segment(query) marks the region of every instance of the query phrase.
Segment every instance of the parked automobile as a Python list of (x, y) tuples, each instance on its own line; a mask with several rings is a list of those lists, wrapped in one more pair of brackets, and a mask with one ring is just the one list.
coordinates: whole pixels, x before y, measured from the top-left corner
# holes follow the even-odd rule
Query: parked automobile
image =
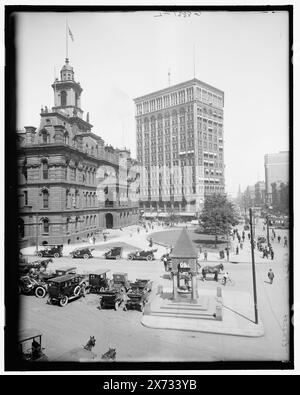
[(86, 247), (81, 247), (83, 248), (78, 248), (72, 251), (70, 254), (72, 257), (73, 258), (81, 258), (88, 259), (93, 257), (92, 253), (90, 252), (94, 250), (94, 248)]
[(50, 262), (53, 262), (51, 258), (43, 260), (37, 260), (32, 262), (24, 261), (19, 261), (19, 274), (21, 275), (25, 275), (29, 273), (30, 272), (35, 273), (39, 271), (46, 270), (47, 267)]
[(109, 283), (109, 287), (100, 292), (99, 291), (100, 298), (100, 302), (99, 309), (106, 307), (113, 308), (116, 310), (118, 310), (120, 306), (125, 307), (126, 299), (126, 293), (130, 288), (130, 283), (128, 279), (128, 273), (118, 272), (113, 274), (113, 279)]
[(49, 301), (52, 305), (53, 302), (58, 302), (61, 307), (65, 307), (70, 300), (77, 298), (85, 294), (86, 282), (84, 276), (77, 274), (66, 274), (66, 275), (51, 279), (48, 281), (48, 285)]
[(146, 260), (148, 261), (153, 260), (155, 259), (154, 254), (157, 250), (158, 249), (153, 249), (146, 251), (144, 250), (132, 252), (128, 254), (128, 259), (131, 260)]
[(26, 276), (21, 276), (19, 279), (19, 293), (26, 294), (26, 295), (35, 294), (37, 298), (41, 298), (45, 297), (48, 288), (46, 282), (38, 278), (32, 277), (34, 276), (24, 275)]
[[(46, 361), (48, 360), (47, 356), (43, 353), (42, 340), (42, 333), (38, 330), (33, 328), (30, 328), (19, 331), (19, 337), (18, 341), (19, 345), (19, 352), (22, 359), (26, 361)], [(30, 348), (27, 347), (30, 346)]]
[(125, 307), (125, 295), (126, 295), (125, 291), (121, 288), (117, 289), (118, 288), (114, 288), (112, 289), (108, 289), (103, 291), (99, 293), (100, 297), (99, 302), (99, 309), (106, 308), (113, 308), (116, 310), (118, 310), (120, 306)]
[(109, 279), (107, 278), (107, 274), (110, 270), (108, 269), (104, 269), (106, 270), (99, 270), (89, 274), (89, 283), (88, 288), (89, 292), (94, 293), (98, 293), (103, 291), (108, 288), (109, 288)]
[(109, 288), (122, 289), (127, 292), (129, 290), (130, 286), (130, 282), (128, 279), (128, 274), (123, 272), (119, 272), (117, 273), (113, 273), (113, 277), (112, 280), (109, 285), (111, 287)]
[(52, 257), (57, 258), (62, 256), (63, 245), (47, 245), (42, 249), (37, 251), (37, 256), (42, 257)]
[(130, 308), (134, 308), (134, 309), (138, 308), (141, 311), (143, 311), (146, 303), (148, 302), (149, 294), (151, 292), (152, 286), (152, 281), (148, 280), (144, 280), (138, 279), (135, 282), (130, 284), (130, 289), (127, 294), (126, 302), (124, 307), (124, 311)]
[(49, 279), (54, 278), (68, 274), (76, 274), (77, 272), (77, 267), (63, 267), (65, 268), (61, 268), (54, 270), (56, 271), (48, 272), (42, 272), (38, 274), (39, 278), (45, 280), (43, 281), (48, 281)]
[(104, 253), (105, 260), (106, 259), (117, 259), (121, 258), (123, 249), (122, 247), (113, 247), (108, 251)]

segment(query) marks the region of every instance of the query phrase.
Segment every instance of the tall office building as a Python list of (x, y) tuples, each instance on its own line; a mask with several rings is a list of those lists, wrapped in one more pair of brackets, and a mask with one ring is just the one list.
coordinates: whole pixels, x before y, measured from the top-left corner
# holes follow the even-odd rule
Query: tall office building
[(278, 153), (266, 154), (264, 158), (265, 170), (265, 177), (266, 197), (268, 202), (271, 202), (272, 188), (272, 184), (274, 183), (278, 184), (283, 183), (289, 183), (289, 151), (281, 151)]
[(224, 141), (223, 122), (224, 92), (197, 79), (193, 79), (134, 99), (136, 110), (136, 132), (137, 160), (143, 168), (140, 196), (140, 207), (147, 211), (155, 211), (159, 212), (173, 210), (184, 215), (197, 215), (203, 207), (205, 195), (224, 192)]

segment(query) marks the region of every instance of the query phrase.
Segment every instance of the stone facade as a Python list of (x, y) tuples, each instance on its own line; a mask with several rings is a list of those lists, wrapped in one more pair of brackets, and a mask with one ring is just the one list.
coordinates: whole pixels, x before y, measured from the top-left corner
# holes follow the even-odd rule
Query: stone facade
[(130, 183), (134, 179), (133, 175), (129, 178), (130, 168), (136, 164), (126, 149), (120, 150), (106, 145), (101, 137), (91, 131), (92, 126), (89, 122), (89, 116), (83, 121), (83, 112), (80, 107), (80, 97), (82, 90), (79, 83), (75, 82), (73, 69), (67, 60), (61, 71), (61, 80), (56, 79), (52, 87), (54, 91), (54, 107), (41, 109), (41, 119), (39, 128), (28, 126), (17, 132), (18, 146), (18, 164), (19, 232), (21, 245), (68, 243), (78, 242), (91, 236), (106, 228), (124, 227), (136, 223), (139, 217), (138, 200), (131, 192), (129, 197)]
[(140, 200), (141, 206), (146, 210), (166, 211), (170, 209), (179, 212), (197, 214), (203, 209), (205, 195), (216, 193), (224, 193), (225, 182), (224, 175), (224, 132), (223, 127), (224, 105), (224, 93), (220, 90), (209, 85), (197, 79), (193, 79), (135, 99), (136, 113), (136, 129), (137, 161), (146, 168), (147, 181), (142, 184)]

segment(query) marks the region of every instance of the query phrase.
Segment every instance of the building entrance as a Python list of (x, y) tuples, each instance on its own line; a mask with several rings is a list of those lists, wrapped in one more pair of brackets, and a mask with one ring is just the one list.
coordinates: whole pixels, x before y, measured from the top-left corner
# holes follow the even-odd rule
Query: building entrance
[(106, 222), (106, 228), (109, 229), (113, 228), (113, 215), (111, 213), (107, 213), (105, 216)]

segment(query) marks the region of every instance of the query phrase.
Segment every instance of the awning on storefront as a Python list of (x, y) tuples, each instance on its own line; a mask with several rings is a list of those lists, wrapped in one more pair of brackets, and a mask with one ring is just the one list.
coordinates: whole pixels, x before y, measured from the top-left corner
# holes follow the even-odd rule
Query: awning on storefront
[(143, 217), (147, 217), (152, 218), (157, 217), (157, 212), (145, 212), (143, 215)]
[(196, 215), (196, 213), (190, 212), (179, 212), (179, 215), (182, 216), (186, 216), (195, 217)]

